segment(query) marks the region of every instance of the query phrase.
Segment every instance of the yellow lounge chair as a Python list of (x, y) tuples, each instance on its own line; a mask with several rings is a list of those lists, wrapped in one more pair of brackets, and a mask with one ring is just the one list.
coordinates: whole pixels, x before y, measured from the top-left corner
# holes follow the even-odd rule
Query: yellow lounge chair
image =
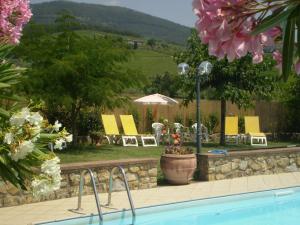
[[(254, 145), (261, 146), (267, 146), (267, 139), (265, 134), (260, 131), (259, 118), (260, 117), (254, 116), (245, 116), (245, 132), (250, 138), (250, 142), (253, 147)], [(259, 143), (254, 143), (254, 141), (255, 140)]]
[(120, 136), (119, 130), (117, 125), (115, 116), (113, 115), (101, 115), (102, 120), (105, 132), (105, 137), (108, 141), (110, 143), (108, 144), (115, 143), (115, 138), (116, 136)]
[[(155, 137), (151, 135), (152, 136), (139, 135), (137, 131), (135, 123), (132, 115), (120, 115), (121, 122), (123, 127), (124, 133), (127, 136), (122, 136), (123, 145), (126, 146), (138, 146), (137, 136), (140, 136), (141, 138), (143, 147), (157, 146), (157, 143)], [(152, 144), (147, 144), (147, 140), (148, 142), (149, 140), (153, 142)]]
[(238, 117), (236, 116), (227, 116), (229, 117), (225, 117), (225, 136), (227, 141), (234, 140), (235, 140), (236, 144), (238, 144), (239, 140), (238, 123)]

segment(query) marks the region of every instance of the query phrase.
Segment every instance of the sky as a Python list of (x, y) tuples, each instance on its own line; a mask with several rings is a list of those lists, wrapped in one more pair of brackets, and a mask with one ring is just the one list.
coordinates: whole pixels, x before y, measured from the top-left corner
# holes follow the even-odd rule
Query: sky
[[(178, 23), (186, 26), (193, 27), (195, 23), (196, 18), (192, 11), (192, 0), (71, 0), (77, 2), (82, 2), (100, 4), (125, 7), (146, 13), (151, 15), (170, 20), (170, 21)], [(37, 3), (51, 1), (49, 0), (31, 0), (30, 3)]]

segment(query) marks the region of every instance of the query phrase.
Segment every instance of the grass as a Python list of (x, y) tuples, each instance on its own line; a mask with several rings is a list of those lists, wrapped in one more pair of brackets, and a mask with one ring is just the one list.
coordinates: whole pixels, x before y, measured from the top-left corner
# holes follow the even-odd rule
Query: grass
[(75, 149), (69, 149), (61, 151), (56, 153), (60, 158), (62, 163), (83, 162), (103, 160), (129, 159), (132, 158), (146, 158), (150, 157), (159, 158), (163, 150), (163, 147), (149, 147), (145, 148), (139, 147), (126, 147), (110, 145), (104, 145), (99, 147), (93, 146), (82, 146)]
[[(158, 48), (152, 49), (146, 46), (142, 46), (135, 50), (133, 55), (130, 59), (125, 65), (129, 68), (138, 70), (147, 77), (152, 77), (158, 74), (162, 74), (166, 72), (170, 72), (172, 74), (177, 74), (177, 66), (174, 61), (173, 56), (176, 51), (181, 48), (181, 46), (175, 45), (168, 43), (168, 48), (164, 49)], [(92, 37), (95, 35), (108, 35), (114, 37), (120, 37), (126, 40), (140, 40), (146, 42), (145, 38), (140, 38), (123, 35), (114, 34), (105, 32), (92, 31), (88, 30), (77, 31), (78, 34), (87, 36)]]
[[(128, 159), (133, 158), (146, 158), (150, 157), (159, 159), (164, 150), (164, 146), (142, 148), (144, 147), (125, 147), (112, 145), (94, 146), (90, 145), (88, 146), (81, 146), (74, 149), (69, 149), (57, 152), (56, 153), (61, 160), (62, 163), (85, 162), (91, 161), (106, 160)], [(222, 146), (213, 143), (203, 144), (202, 152), (206, 152), (212, 149), (217, 149), (240, 150), (246, 150), (258, 148), (262, 147), (250, 147), (252, 146), (242, 144), (238, 145), (233, 145)], [(268, 148), (285, 147), (289, 145), (293, 145), (298, 144), (293, 142), (268, 142)]]
[(140, 71), (147, 77), (152, 77), (158, 74), (164, 74), (165, 72), (169, 72), (172, 74), (176, 74), (177, 72), (177, 66), (173, 59), (172, 55), (167, 54), (146, 49), (138, 49), (133, 56), (129, 61), (128, 63), (128, 67), (139, 70)]

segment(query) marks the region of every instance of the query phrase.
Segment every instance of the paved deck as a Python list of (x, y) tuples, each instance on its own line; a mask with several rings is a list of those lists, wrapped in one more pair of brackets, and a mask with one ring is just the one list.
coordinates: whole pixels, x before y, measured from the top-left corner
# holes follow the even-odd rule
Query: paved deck
[[(226, 180), (207, 182), (196, 182), (189, 185), (179, 186), (165, 186), (151, 189), (141, 190), (136, 190), (132, 191), (132, 195), (136, 208), (140, 207), (174, 202), (187, 200), (198, 199), (209, 197), (250, 192), (287, 187), (300, 186), (300, 172), (293, 173), (288, 173), (272, 175), (265, 175), (237, 178)], [(97, 212), (93, 195), (88, 196), (84, 196), (82, 200), (82, 207), (85, 209), (79, 214), (71, 211), (76, 208), (77, 198), (70, 198), (37, 203), (12, 207), (0, 208), (0, 225), (31, 225), (38, 222), (55, 220), (86, 215)], [(114, 211), (129, 208), (126, 192), (116, 192), (112, 194), (112, 208), (103, 208), (104, 212)], [(103, 205), (107, 202), (107, 194), (100, 194), (100, 200)]]

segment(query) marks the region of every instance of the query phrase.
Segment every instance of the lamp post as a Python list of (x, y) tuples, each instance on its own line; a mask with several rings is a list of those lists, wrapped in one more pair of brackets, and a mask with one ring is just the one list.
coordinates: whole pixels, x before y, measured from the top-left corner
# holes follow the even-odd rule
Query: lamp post
[[(201, 135), (202, 137), (200, 114), (200, 81), (201, 76), (210, 74), (212, 69), (212, 65), (210, 62), (206, 61), (205, 61), (201, 63), (197, 69), (196, 76), (195, 75), (196, 81), (196, 101), (197, 99), (196, 112), (197, 130), (196, 139), (197, 157), (197, 159), (201, 151)], [(185, 63), (180, 63), (178, 66), (178, 71), (180, 75), (185, 75), (187, 74), (189, 69), (189, 65)]]

